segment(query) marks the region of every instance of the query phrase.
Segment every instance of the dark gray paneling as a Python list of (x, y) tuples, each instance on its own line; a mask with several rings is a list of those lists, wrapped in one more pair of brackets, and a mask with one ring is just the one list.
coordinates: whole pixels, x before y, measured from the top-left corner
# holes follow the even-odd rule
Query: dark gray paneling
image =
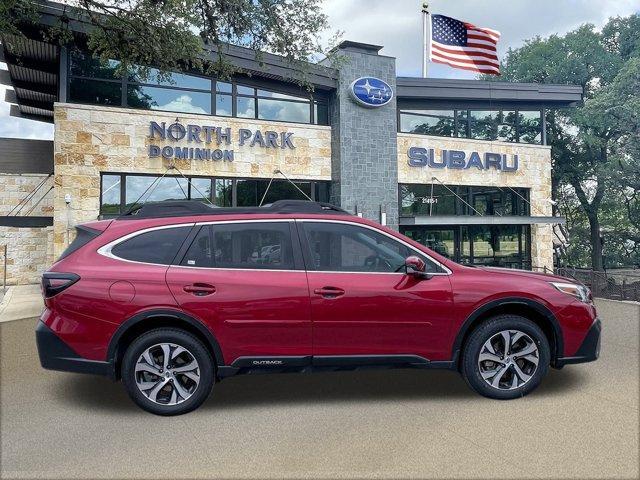
[(6, 227), (29, 228), (37, 228), (51, 226), (53, 225), (53, 217), (41, 216), (0, 216), (0, 226)]
[(544, 106), (573, 106), (581, 102), (583, 91), (581, 86), (573, 85), (538, 84), (445, 79), (398, 77), (397, 82), (397, 94), (399, 104), (409, 104), (416, 105), (420, 100), (439, 101), (452, 104), (469, 105), (473, 102), (480, 106), (491, 104), (515, 105), (526, 104), (539, 107)]
[(0, 173), (16, 174), (29, 173), (48, 174), (53, 173), (53, 141), (45, 140), (18, 139), (12, 138), (0, 138)]

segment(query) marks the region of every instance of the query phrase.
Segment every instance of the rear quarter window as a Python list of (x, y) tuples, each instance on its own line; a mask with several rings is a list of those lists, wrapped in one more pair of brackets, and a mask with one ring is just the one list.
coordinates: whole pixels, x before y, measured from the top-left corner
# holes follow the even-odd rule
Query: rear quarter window
[(167, 265), (171, 264), (179, 249), (189, 233), (192, 227), (175, 227), (158, 229), (139, 234), (114, 246), (111, 251), (114, 256), (128, 260), (147, 263)]

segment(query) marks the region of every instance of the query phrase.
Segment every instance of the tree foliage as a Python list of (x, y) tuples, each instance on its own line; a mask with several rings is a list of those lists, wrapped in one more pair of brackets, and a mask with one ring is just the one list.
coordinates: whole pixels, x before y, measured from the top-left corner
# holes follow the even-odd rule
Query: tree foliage
[[(294, 80), (309, 86), (306, 78), (308, 61), (323, 52), (319, 37), (320, 32), (327, 28), (327, 16), (322, 13), (319, 0), (76, 0), (74, 7), (69, 7), (60, 19), (60, 23), (45, 33), (53, 39), (63, 43), (69, 39), (68, 20), (80, 14), (92, 27), (88, 40), (88, 48), (105, 61), (111, 58), (120, 59), (123, 70), (133, 65), (152, 66), (160, 70), (160, 75), (186, 68), (196, 69), (211, 75), (227, 78), (238, 70), (224, 57), (229, 44), (246, 47), (255, 51), (257, 60), (262, 60), (259, 52), (264, 51), (283, 56), (296, 72)], [(18, 34), (25, 23), (37, 21), (37, 3), (27, 0), (0, 0), (0, 31)]]
[[(585, 24), (563, 36), (537, 37), (526, 42), (522, 47), (508, 51), (502, 63), (502, 81), (574, 84), (584, 87), (585, 103), (575, 109), (551, 110), (547, 113), (548, 138), (552, 148), (554, 197), (559, 201), (559, 210), (567, 217), (571, 244), (566, 261), (602, 270), (605, 256), (608, 266), (640, 264), (640, 96), (640, 15), (611, 18), (599, 32), (592, 24)], [(605, 240), (604, 253), (600, 239), (602, 234)]]

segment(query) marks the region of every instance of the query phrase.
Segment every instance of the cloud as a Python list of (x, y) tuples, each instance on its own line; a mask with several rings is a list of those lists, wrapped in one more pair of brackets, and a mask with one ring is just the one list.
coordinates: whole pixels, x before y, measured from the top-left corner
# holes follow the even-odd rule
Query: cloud
[[(41, 122), (23, 119), (10, 116), (10, 105), (5, 100), (5, 92), (10, 89), (3, 85), (0, 85), (0, 138), (8, 137), (13, 138), (43, 139), (48, 140), (53, 139), (53, 125), (45, 122)], [(6, 64), (0, 62), (0, 69), (7, 70)]]
[(193, 104), (193, 97), (187, 94), (184, 94), (163, 105), (158, 105), (160, 106), (151, 108), (162, 110), (181, 112), (193, 113), (200, 114), (204, 114), (209, 113), (199, 106)]
[[(561, 1), (555, 0), (518, 1), (490, 0), (479, 1), (474, 0), (433, 0), (428, 3), (430, 12), (446, 15), (484, 27), (496, 29), (502, 34), (499, 44), (499, 56), (503, 55), (509, 47), (520, 47), (525, 40), (539, 35), (544, 37), (554, 33), (563, 34), (584, 23), (593, 23), (600, 28), (611, 16), (627, 16), (640, 10), (640, 0), (610, 0), (603, 2), (588, 0)], [(397, 75), (402, 76), (421, 76), (422, 42), (422, 25), (421, 6), (423, 2), (419, 0), (325, 0), (324, 11), (328, 16), (331, 29), (324, 37), (325, 42), (335, 30), (344, 31), (343, 39), (385, 46), (380, 54), (396, 57)], [(432, 63), (429, 66), (429, 77), (444, 78), (475, 78), (475, 74)]]

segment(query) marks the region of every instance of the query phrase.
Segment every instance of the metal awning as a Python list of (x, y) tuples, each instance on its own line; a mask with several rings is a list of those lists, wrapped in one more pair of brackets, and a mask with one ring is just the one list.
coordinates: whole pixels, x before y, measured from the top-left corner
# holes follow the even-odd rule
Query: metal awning
[(399, 225), (497, 225), (520, 225), (543, 224), (566, 224), (566, 217), (558, 216), (485, 216), (459, 215), (428, 216), (405, 217), (400, 217)]

